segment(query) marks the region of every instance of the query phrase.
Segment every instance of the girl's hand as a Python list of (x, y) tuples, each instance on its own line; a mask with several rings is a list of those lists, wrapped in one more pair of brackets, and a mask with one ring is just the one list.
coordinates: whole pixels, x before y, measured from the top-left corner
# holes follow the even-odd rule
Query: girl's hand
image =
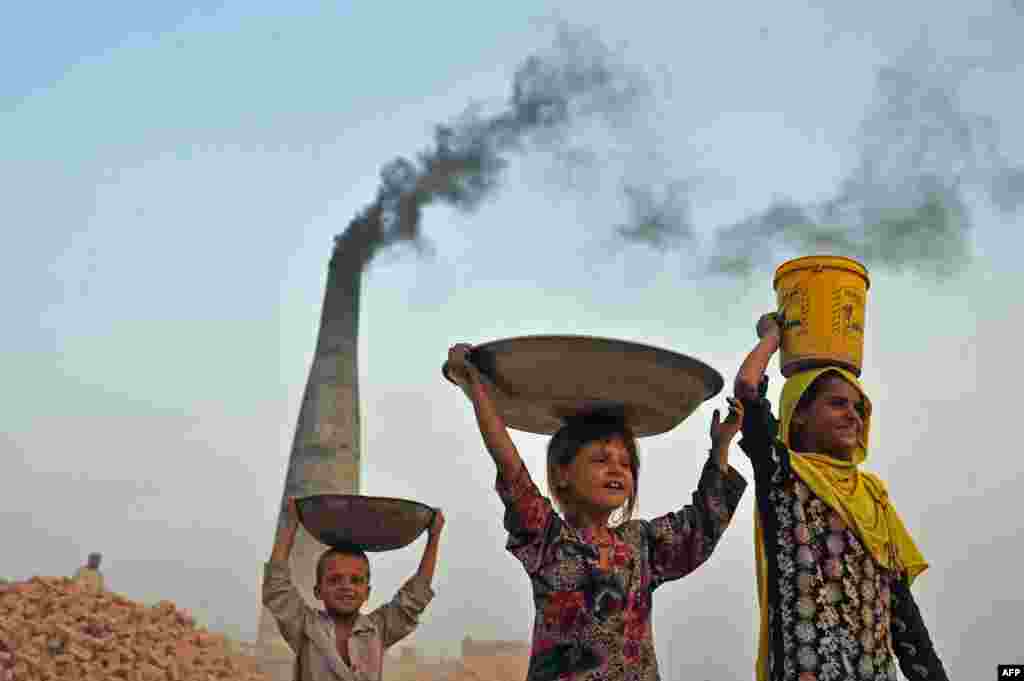
[(448, 359), (446, 364), (447, 374), (455, 381), (457, 385), (465, 390), (471, 382), (478, 378), (478, 370), (469, 359), (469, 354), (472, 349), (471, 345), (464, 343), (458, 343), (450, 347), (448, 354)]
[(713, 450), (727, 450), (732, 440), (739, 431), (742, 424), (744, 412), (742, 402), (730, 396), (727, 400), (729, 407), (728, 415), (724, 421), (720, 421), (720, 413), (718, 409), (714, 409), (710, 431)]
[(762, 343), (768, 343), (774, 352), (781, 344), (781, 329), (777, 313), (768, 313), (761, 316), (758, 321), (756, 327), (757, 334)]

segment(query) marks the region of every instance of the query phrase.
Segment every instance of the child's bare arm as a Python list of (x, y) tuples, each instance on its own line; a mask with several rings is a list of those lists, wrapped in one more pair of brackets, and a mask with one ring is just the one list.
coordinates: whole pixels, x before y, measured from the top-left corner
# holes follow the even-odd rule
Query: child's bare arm
[(273, 562), (287, 562), (290, 556), (297, 530), (298, 524), (298, 515), (294, 496), (287, 499), (287, 508), (288, 510), (284, 526), (278, 529), (270, 560)]
[(734, 394), (738, 399), (748, 401), (756, 401), (759, 397), (758, 388), (772, 355), (779, 349), (781, 342), (781, 330), (774, 314), (765, 314), (759, 320), (757, 326), (759, 340), (741, 365), (736, 377), (734, 385)]
[(450, 374), (467, 395), (473, 405), (478, 425), (486, 447), (495, 463), (502, 478), (511, 480), (523, 464), (516, 448), (507, 430), (504, 420), (497, 409), (486, 380), (468, 358), (471, 346), (467, 344), (455, 344), (449, 351), (448, 367)]
[(436, 565), (440, 537), (445, 521), (443, 513), (438, 507), (435, 511), (434, 517), (428, 532), (428, 540), (423, 553), (416, 575), (429, 586), (432, 582)]

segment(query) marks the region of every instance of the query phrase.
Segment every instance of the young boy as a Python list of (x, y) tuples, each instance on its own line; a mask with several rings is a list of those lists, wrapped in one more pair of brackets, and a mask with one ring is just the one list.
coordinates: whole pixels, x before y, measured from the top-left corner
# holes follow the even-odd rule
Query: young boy
[(815, 368), (790, 375), (783, 387), (778, 421), (771, 414), (764, 371), (780, 344), (780, 329), (772, 316), (764, 316), (758, 324), (760, 340), (743, 363), (736, 378), (735, 393), (744, 403), (743, 439), (739, 443), (753, 463), (757, 506), (755, 542), (761, 621), (756, 677), (758, 681), (895, 681), (897, 674), (892, 652), (909, 681), (949, 681), (910, 591), (910, 583), (928, 567), (892, 504), (883, 481), (858, 467), (867, 457), (872, 405), (855, 375), (836, 367)]
[(370, 566), (366, 555), (361, 550), (330, 548), (318, 560), (314, 596), (325, 604), (320, 612), (308, 606), (292, 582), (288, 563), (298, 524), (294, 497), (288, 500), (288, 520), (275, 542), (270, 560), (266, 565), (263, 587), (263, 602), (276, 619), (282, 635), (297, 656), (294, 680), (299, 681), (380, 681), (384, 651), (411, 633), (417, 626), (419, 616), (434, 596), (431, 586), (444, 517), (439, 508), (429, 531), (429, 536), (416, 574), (405, 583), (390, 602), (365, 615), (359, 611), (370, 594)]

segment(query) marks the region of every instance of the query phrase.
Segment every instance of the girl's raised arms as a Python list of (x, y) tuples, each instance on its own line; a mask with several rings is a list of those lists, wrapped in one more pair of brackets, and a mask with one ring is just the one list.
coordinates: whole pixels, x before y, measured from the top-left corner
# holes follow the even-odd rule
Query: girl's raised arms
[(502, 478), (512, 481), (522, 465), (520, 456), (509, 434), (504, 420), (497, 409), (489, 389), (488, 382), (468, 358), (473, 346), (463, 343), (458, 343), (449, 349), (447, 366), (449, 375), (466, 394), (473, 405), (478, 425), (486, 447), (495, 463)]
[(734, 396), (741, 400), (756, 401), (759, 395), (759, 385), (772, 356), (779, 348), (781, 344), (781, 331), (775, 314), (766, 314), (761, 317), (757, 324), (758, 342), (748, 355), (742, 364), (737, 374), (734, 386)]

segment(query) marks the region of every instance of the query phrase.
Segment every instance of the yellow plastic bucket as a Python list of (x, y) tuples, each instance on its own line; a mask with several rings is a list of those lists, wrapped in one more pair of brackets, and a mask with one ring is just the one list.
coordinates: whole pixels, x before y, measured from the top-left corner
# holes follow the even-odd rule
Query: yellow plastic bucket
[(781, 372), (786, 378), (801, 370), (827, 365), (838, 365), (860, 375), (862, 367), (866, 294), (870, 284), (867, 269), (855, 260), (838, 256), (807, 256), (788, 261), (779, 266), (774, 275), (774, 288), (777, 294), (778, 318), (782, 328), (780, 363)]

